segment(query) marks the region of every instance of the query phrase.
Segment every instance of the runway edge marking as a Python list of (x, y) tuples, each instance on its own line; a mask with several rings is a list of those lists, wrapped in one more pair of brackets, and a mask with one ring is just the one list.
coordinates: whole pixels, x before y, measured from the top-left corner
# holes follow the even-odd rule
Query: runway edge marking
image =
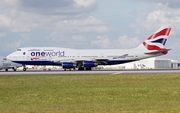
[(124, 73), (122, 72), (117, 72), (110, 74), (111, 75), (116, 75)]

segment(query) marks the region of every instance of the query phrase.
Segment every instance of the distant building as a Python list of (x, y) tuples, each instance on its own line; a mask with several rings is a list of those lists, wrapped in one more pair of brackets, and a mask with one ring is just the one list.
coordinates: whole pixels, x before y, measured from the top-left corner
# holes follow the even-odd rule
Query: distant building
[(103, 66), (104, 69), (180, 69), (180, 62), (178, 61), (173, 60), (164, 58), (148, 58), (150, 59), (146, 59), (138, 61), (128, 63), (117, 65), (107, 66)]
[[(180, 69), (180, 63), (179, 61), (163, 58), (159, 58), (159, 57), (157, 58), (151, 58), (138, 61), (128, 63), (117, 65), (113, 65), (99, 66), (95, 68), (94, 69), (94, 70), (105, 69), (113, 69), (111, 70), (116, 69)], [(63, 70), (61, 66), (41, 66), (27, 65), (27, 68), (30, 69), (34, 69), (51, 70)]]
[(180, 69), (180, 62), (175, 60), (171, 60), (171, 68), (174, 69)]

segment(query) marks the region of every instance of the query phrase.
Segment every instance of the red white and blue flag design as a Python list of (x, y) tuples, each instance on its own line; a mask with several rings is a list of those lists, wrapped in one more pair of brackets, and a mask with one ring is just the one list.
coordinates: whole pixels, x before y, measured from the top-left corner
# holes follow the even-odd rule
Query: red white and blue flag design
[[(168, 27), (167, 29), (167, 27), (163, 27), (159, 29), (153, 34), (145, 41), (144, 40), (143, 44), (147, 49), (151, 51), (152, 50), (156, 50), (158, 51), (162, 50), (166, 50), (166, 48), (164, 46), (167, 40), (168, 35), (169, 36), (171, 30), (172, 29)], [(167, 52), (164, 52), (164, 54), (167, 54)]]

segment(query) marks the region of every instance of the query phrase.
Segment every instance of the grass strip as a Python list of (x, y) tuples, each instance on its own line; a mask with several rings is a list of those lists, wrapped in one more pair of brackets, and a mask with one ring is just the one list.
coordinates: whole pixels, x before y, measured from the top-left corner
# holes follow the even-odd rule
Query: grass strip
[(168, 112), (176, 113), (180, 112), (180, 74), (120, 74), (116, 75), (57, 75), (35, 76), (0, 76), (0, 112), (3, 113), (95, 113), (117, 113), (121, 112), (126, 113), (132, 112), (139, 113), (145, 112), (152, 113), (157, 112), (170, 113)]

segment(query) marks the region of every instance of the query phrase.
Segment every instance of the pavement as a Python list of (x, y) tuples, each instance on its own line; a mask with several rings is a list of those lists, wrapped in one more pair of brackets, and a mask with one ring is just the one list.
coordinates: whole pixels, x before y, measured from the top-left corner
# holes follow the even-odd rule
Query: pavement
[(87, 74), (91, 75), (96, 74), (113, 74), (111, 75), (120, 74), (158, 74), (175, 73), (180, 73), (180, 69), (155, 69), (145, 70), (141, 69), (143, 70), (100, 70), (84, 71), (71, 71), (55, 70), (30, 70), (24, 71), (20, 70), (14, 71), (9, 70), (8, 72), (4, 71), (0, 71), (0, 76), (7, 75), (74, 75)]

